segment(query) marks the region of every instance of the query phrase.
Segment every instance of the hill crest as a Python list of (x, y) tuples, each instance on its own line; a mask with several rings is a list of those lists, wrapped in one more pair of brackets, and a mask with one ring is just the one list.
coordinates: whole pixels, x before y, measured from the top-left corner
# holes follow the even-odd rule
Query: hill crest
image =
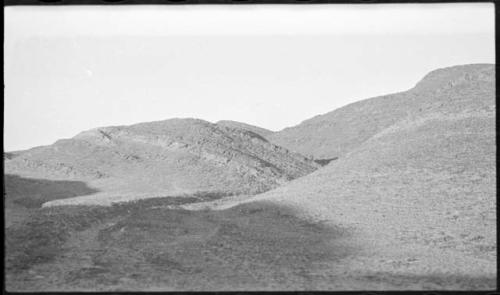
[(169, 120), (141, 123), (128, 126), (116, 126), (97, 128), (81, 132), (72, 138), (59, 140), (52, 145), (27, 150), (6, 163), (6, 173), (26, 176), (61, 179), (84, 179), (104, 193), (123, 194), (143, 193), (152, 194), (176, 194), (200, 191), (221, 191), (238, 194), (252, 194), (270, 189), (290, 180), (314, 171), (319, 166), (310, 159), (282, 148), (247, 130), (231, 127), (222, 126), (198, 119), (169, 119)]
[(494, 98), (490, 95), (495, 86), (495, 66), (490, 64), (473, 64), (457, 66), (435, 70), (428, 74), (410, 90), (362, 100), (347, 105), (327, 113), (310, 118), (295, 126), (284, 129), (269, 136), (270, 141), (296, 152), (318, 158), (328, 158), (339, 157), (352, 150), (382, 130), (402, 120), (432, 113), (457, 113), (466, 110), (491, 109), (494, 105)]

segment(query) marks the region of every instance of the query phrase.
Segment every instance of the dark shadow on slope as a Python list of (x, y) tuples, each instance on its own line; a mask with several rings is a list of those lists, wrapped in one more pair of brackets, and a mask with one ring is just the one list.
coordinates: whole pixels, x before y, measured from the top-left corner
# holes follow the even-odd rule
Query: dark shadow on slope
[(262, 141), (267, 142), (268, 142), (268, 140), (262, 136), (261, 135), (249, 130), (245, 130), (244, 133), (252, 138), (256, 138)]
[(44, 208), (32, 209), (28, 215), (21, 221), (5, 229), (6, 270), (11, 273), (19, 273), (41, 263), (52, 262), (59, 254), (63, 253), (63, 245), (71, 235), (87, 229), (98, 224), (117, 217), (122, 218), (142, 212), (146, 209), (160, 206), (177, 205), (201, 201), (196, 197), (187, 197), (170, 197), (154, 198), (115, 205), (111, 207), (97, 206), (59, 206)]
[[(330, 279), (321, 277), (321, 265), (326, 262), (334, 262), (353, 254), (356, 250), (336, 241), (350, 234), (345, 229), (327, 227), (297, 218), (290, 209), (267, 203), (251, 203), (220, 211), (198, 211), (176, 210), (159, 207), (158, 200), (153, 203), (148, 200), (118, 204), (109, 207), (59, 207), (39, 209), (39, 214), (7, 233), (7, 272), (17, 277), (15, 284), (11, 282), (10, 289), (38, 288), (27, 272), (32, 266), (42, 262), (50, 263), (48, 271), (56, 274), (57, 280), (50, 283), (47, 288), (65, 287), (76, 290), (92, 288), (115, 288), (126, 281), (137, 288), (170, 287), (181, 290), (202, 290), (261, 289), (274, 285), (283, 287), (289, 284), (306, 289), (312, 288), (318, 278), (324, 280)], [(77, 269), (68, 267), (60, 254), (66, 251), (77, 257), (91, 257), (93, 264)], [(92, 247), (77, 244), (76, 248), (65, 248), (64, 243), (87, 228), (86, 235), (96, 237)], [(165, 198), (163, 206), (180, 200)], [(121, 290), (127, 290), (127, 286), (121, 286)], [(95, 234), (88, 235), (89, 230)]]
[(4, 160), (10, 160), (16, 158), (19, 154), (19, 152), (4, 152)]
[[(181, 290), (222, 290), (244, 288), (259, 288), (275, 283), (279, 284), (292, 283), (306, 287), (314, 284), (313, 276), (321, 272), (316, 264), (339, 260), (353, 253), (354, 249), (336, 244), (335, 240), (348, 235), (347, 231), (311, 223), (296, 217), (290, 209), (269, 203), (251, 203), (220, 211), (203, 211), (171, 210), (144, 208), (132, 212), (112, 226), (99, 232), (98, 238), (101, 252), (93, 257), (96, 268), (106, 271), (89, 278), (87, 270), (75, 271), (68, 274), (64, 282), (75, 287), (95, 284), (104, 286), (119, 283), (121, 278), (128, 277), (137, 285), (166, 286)], [(125, 211), (127, 204), (115, 207)]]
[(98, 190), (90, 187), (84, 182), (80, 181), (67, 181), (27, 178), (16, 175), (8, 174), (4, 175), (5, 195), (5, 200), (7, 204), (12, 203), (25, 208), (39, 208), (44, 203), (49, 201), (93, 194), (98, 192)]
[(365, 275), (355, 279), (361, 284), (370, 283), (370, 285), (377, 284), (381, 289), (404, 290), (412, 289), (413, 290), (491, 290), (495, 290), (497, 286), (497, 278), (494, 276), (484, 276), (443, 274), (439, 273), (423, 275), (410, 275), (378, 272), (369, 275)]
[(331, 162), (338, 159), (338, 157), (332, 157), (334, 158), (324, 159), (316, 159), (313, 161), (322, 166), (326, 166), (327, 165)]
[(72, 232), (82, 230), (89, 227), (94, 223), (105, 220), (106, 207), (56, 207), (44, 209), (46, 208), (35, 209), (19, 223), (16, 223), (5, 229), (5, 269), (7, 274), (16, 274), (26, 270), (38, 264), (52, 262), (56, 256), (63, 252), (62, 246), (69, 237)]
[[(195, 198), (164, 197), (153, 200), (142, 200), (105, 207), (70, 206), (38, 209), (22, 226), (9, 229), (6, 236), (6, 272), (17, 278), (14, 283), (7, 282), (11, 290), (41, 290), (28, 271), (34, 265), (47, 262), (44, 271), (56, 274), (56, 279), (44, 284), (46, 290), (63, 287), (69, 290), (124, 290), (154, 288), (173, 288), (179, 290), (303, 290), (326, 289), (330, 286), (342, 285), (345, 280), (352, 281), (354, 289), (364, 286), (377, 289), (452, 290), (495, 289), (497, 278), (438, 274), (420, 276), (386, 273), (348, 275), (339, 277), (330, 275), (327, 270), (335, 267), (335, 263), (357, 254), (357, 246), (345, 242), (350, 234), (349, 229), (329, 227), (297, 218), (294, 212), (287, 208), (264, 202), (245, 204), (221, 211), (193, 211), (168, 209), (164, 206), (192, 202)], [(90, 246), (74, 243), (71, 249), (64, 244), (84, 230), (94, 239)], [(75, 268), (75, 262), (70, 267), (61, 254), (72, 257), (74, 262), (86, 257), (91, 257), (92, 264)]]

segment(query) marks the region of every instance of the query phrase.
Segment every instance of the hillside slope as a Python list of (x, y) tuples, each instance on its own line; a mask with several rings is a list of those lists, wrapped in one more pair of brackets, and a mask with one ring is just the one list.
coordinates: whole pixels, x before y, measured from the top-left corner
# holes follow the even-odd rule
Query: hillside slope
[[(411, 92), (366, 100), (305, 123), (298, 128), (310, 128), (322, 125), (333, 130), (342, 126), (351, 129), (342, 133), (348, 137), (344, 142), (336, 139), (317, 149), (301, 146), (302, 151), (310, 150), (320, 156), (329, 156), (342, 152), (344, 156), (320, 170), (278, 188), (255, 197), (254, 201), (267, 201), (277, 205), (293, 208), (304, 217), (330, 225), (353, 228), (352, 244), (363, 245), (363, 255), (345, 262), (350, 276), (364, 277), (377, 276), (378, 285), (366, 279), (358, 284), (367, 288), (398, 288), (398, 277), (409, 276), (414, 279), (411, 285), (401, 283), (404, 288), (428, 288), (419, 279), (427, 276), (458, 275), (469, 277), (496, 277), (496, 205), (495, 78), (494, 67), (490, 65), (471, 65), (439, 70), (428, 74)], [(436, 288), (453, 288), (454, 281), (437, 283)], [(374, 129), (363, 129), (363, 119), (372, 123)], [(366, 130), (362, 138), (352, 136), (359, 130)], [(373, 111), (373, 118), (359, 116), (367, 114)], [(313, 141), (319, 138), (315, 134), (308, 137)]]
[(302, 176), (315, 170), (317, 165), (300, 155), (289, 152), (285, 149), (270, 143), (259, 135), (243, 129), (226, 127), (195, 119), (173, 119), (157, 122), (144, 123), (128, 126), (120, 126), (99, 128), (83, 132), (70, 139), (59, 140), (55, 144), (24, 151), (16, 157), (5, 161), (6, 174), (15, 174), (23, 177), (60, 180), (75, 180), (84, 181), (100, 192), (89, 197), (83, 197), (82, 201), (89, 202), (128, 198), (140, 198), (146, 196), (179, 195), (203, 191), (220, 192), (227, 194), (251, 194), (268, 190), (292, 179)]
[(494, 89), (494, 65), (488, 64), (475, 64), (473, 65), (464, 65), (435, 70), (427, 75), (413, 88), (407, 91), (359, 101), (325, 114), (306, 120), (300, 124), (274, 133), (268, 137), (270, 141), (294, 151), (320, 159), (339, 157), (359, 146), (368, 139), (384, 129), (401, 121), (410, 119), (429, 113), (445, 111), (450, 112), (456, 112), (465, 108), (475, 109), (488, 108), (494, 98), (490, 95)]

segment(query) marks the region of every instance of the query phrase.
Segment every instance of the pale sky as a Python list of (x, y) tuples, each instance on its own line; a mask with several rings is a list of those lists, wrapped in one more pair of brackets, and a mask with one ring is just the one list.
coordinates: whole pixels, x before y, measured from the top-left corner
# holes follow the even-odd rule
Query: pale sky
[(4, 150), (9, 151), (50, 144), (58, 139), (71, 137), (82, 131), (97, 127), (161, 120), (177, 117), (193, 117), (215, 122), (219, 120), (235, 120), (274, 130), (295, 125), (308, 118), (365, 98), (407, 90), (412, 87), (429, 71), (446, 66), (474, 63), (495, 63), (494, 30), (494, 7), (492, 3), (473, 4), (302, 5), (176, 6), (81, 6), (5, 7), (4, 72), (5, 78)]

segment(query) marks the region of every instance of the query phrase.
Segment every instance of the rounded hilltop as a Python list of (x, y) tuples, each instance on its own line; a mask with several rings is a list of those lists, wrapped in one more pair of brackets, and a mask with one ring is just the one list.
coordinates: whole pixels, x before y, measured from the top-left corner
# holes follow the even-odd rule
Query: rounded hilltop
[(492, 94), (495, 90), (495, 66), (490, 64), (474, 64), (457, 66), (435, 70), (426, 75), (415, 87), (407, 91), (361, 100), (304, 121), (300, 124), (274, 133), (268, 137), (270, 141), (293, 151), (320, 159), (340, 157), (351, 151), (376, 134), (400, 121), (433, 113), (459, 113), (467, 110), (474, 111), (493, 108), (495, 104), (495, 98)]
[[(245, 129), (220, 125), (198, 119), (186, 118), (175, 118), (166, 120), (142, 123), (126, 126), (115, 126), (96, 128), (80, 133), (73, 138), (56, 141), (53, 145), (31, 149), (6, 163), (6, 173), (35, 177), (82, 180), (99, 190), (98, 194), (86, 197), (84, 202), (93, 203), (107, 203), (111, 198), (115, 201), (124, 200), (129, 196), (154, 197), (161, 195), (189, 194), (201, 191), (222, 191), (226, 194), (253, 194), (274, 188), (292, 179), (300, 177), (317, 169), (318, 165), (311, 160), (268, 142), (265, 138)], [(59, 200), (58, 204), (73, 202), (69, 200)]]
[(416, 85), (414, 88), (415, 91), (421, 91), (430, 90), (435, 91), (444, 88), (449, 88), (463, 84), (468, 84), (476, 82), (495, 82), (495, 64), (469, 64), (467, 65), (460, 65), (442, 68), (432, 71), (428, 74), (420, 81)]

